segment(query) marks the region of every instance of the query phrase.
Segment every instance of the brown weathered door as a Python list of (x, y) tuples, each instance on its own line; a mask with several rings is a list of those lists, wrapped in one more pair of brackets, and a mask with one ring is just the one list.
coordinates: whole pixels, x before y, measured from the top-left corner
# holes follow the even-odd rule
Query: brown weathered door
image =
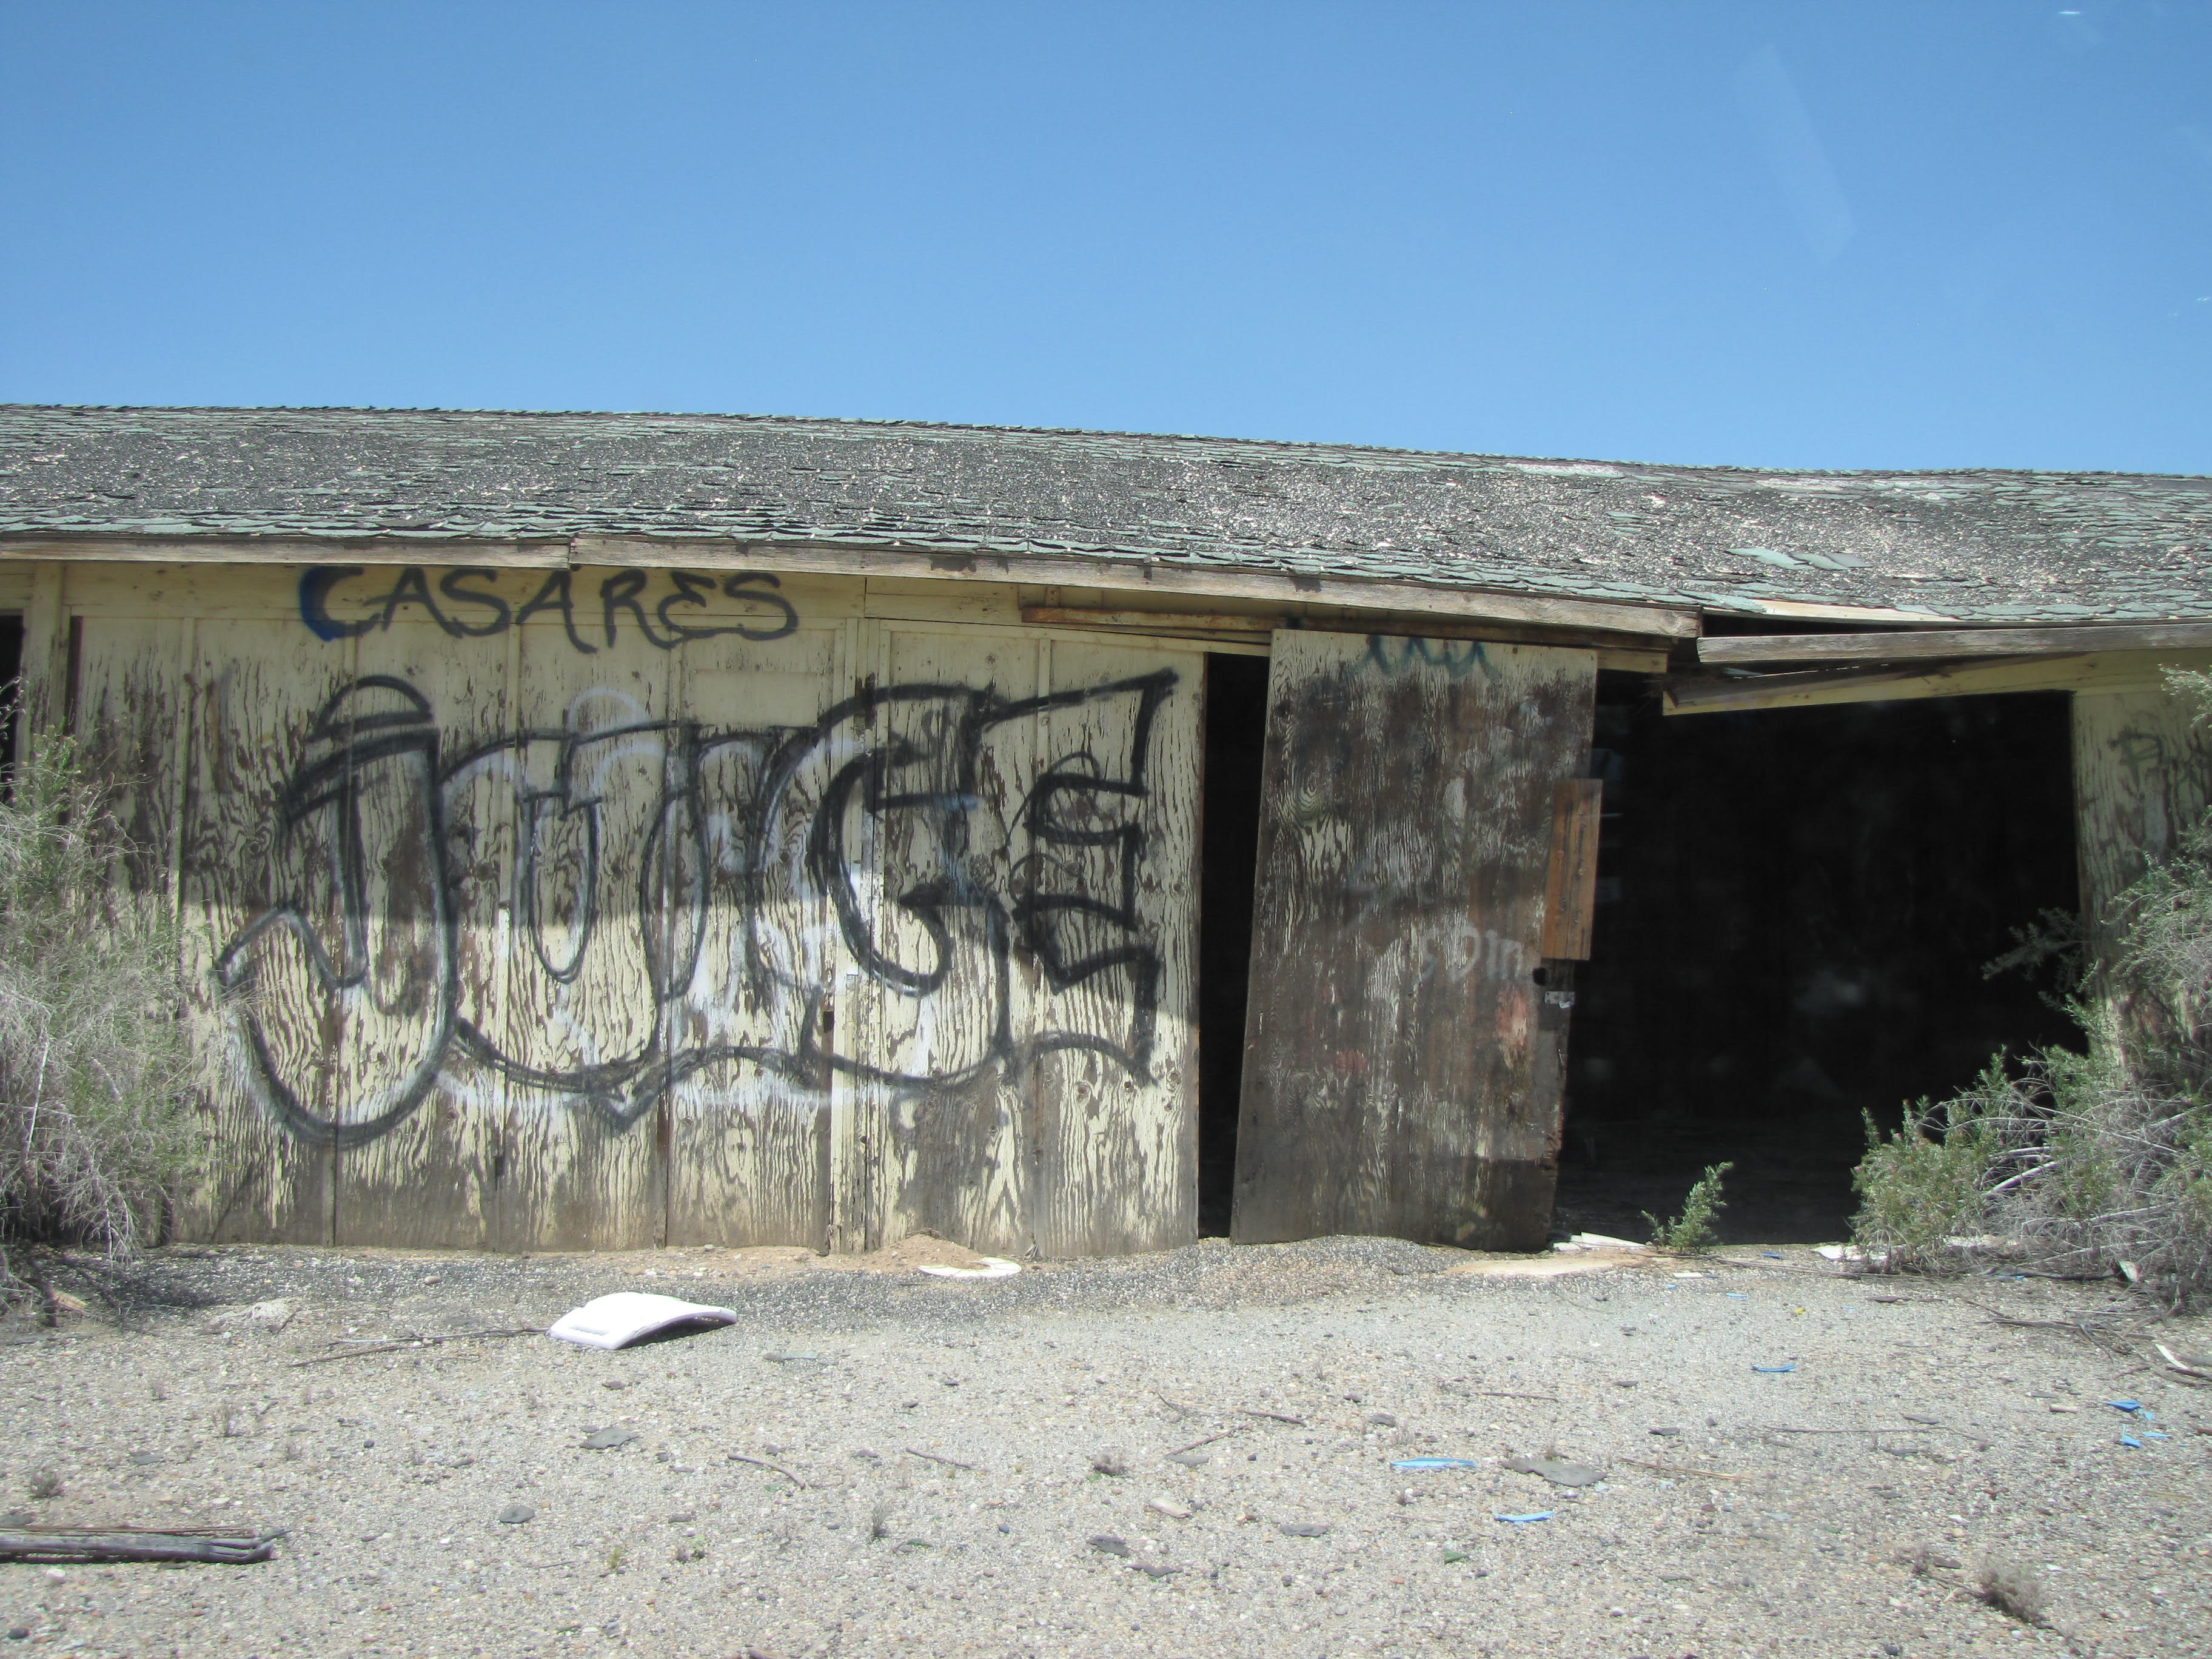
[[(1548, 1226), (1556, 1171), (1571, 969), (1544, 954), (1554, 842), (1571, 859), (1590, 825), (1591, 793), (1566, 784), (1587, 770), (1596, 662), (1590, 651), (1291, 631), (1273, 635), (1254, 936), (1232, 1230), (1238, 1242), (1272, 1242), (1336, 1233), (1388, 1235), (1487, 1249), (1540, 1248)], [(1553, 950), (1577, 956), (1559, 926), (1589, 884), (1587, 868), (1552, 882)]]

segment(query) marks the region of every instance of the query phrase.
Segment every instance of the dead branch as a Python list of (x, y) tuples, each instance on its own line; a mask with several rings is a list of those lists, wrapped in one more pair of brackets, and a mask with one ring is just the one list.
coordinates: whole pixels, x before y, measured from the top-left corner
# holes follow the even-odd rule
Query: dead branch
[(800, 1489), (807, 1489), (807, 1483), (782, 1466), (771, 1461), (734, 1452), (726, 1453), (728, 1460), (763, 1468), (782, 1476)]
[(963, 1462), (910, 1448), (905, 1448), (906, 1454), (920, 1459), (967, 1472), (976, 1472), (977, 1466)]
[(124, 1527), (88, 1528), (33, 1526), (0, 1532), (0, 1559), (27, 1561), (90, 1560), (183, 1561), (242, 1565), (270, 1558), (275, 1542), (287, 1535), (283, 1529), (244, 1534), (210, 1529), (157, 1530)]
[(500, 1339), (521, 1335), (543, 1334), (543, 1328), (520, 1327), (508, 1328), (463, 1332), (376, 1341), (337, 1352), (292, 1361), (291, 1368), (298, 1368), (369, 1354), (424, 1346), (455, 1340)]

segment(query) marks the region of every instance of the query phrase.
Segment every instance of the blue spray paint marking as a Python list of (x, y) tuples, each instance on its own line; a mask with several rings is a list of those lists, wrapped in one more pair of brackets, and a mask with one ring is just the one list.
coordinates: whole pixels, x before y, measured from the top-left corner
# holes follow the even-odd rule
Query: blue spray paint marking
[(1386, 675), (1395, 675), (1419, 665), (1442, 669), (1455, 681), (1479, 669), (1493, 683), (1500, 677), (1498, 669), (1488, 661), (1484, 644), (1479, 641), (1458, 641), (1376, 635), (1368, 635), (1367, 659)]

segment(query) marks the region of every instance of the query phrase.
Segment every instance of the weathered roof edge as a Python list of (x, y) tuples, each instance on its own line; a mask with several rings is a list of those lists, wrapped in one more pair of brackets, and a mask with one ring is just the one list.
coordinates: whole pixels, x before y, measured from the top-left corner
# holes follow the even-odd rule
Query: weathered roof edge
[(994, 579), (1099, 585), (1098, 574), (1184, 572), (1201, 595), (1241, 581), (1382, 583), (1421, 604), (1453, 594), (1627, 610), (1847, 622), (1997, 626), (2212, 618), (2212, 477), (1955, 469), (1904, 472), (1742, 468), (1493, 456), (1267, 440), (743, 415), (480, 410), (70, 408), (0, 405), (0, 556), (209, 557), (291, 562), (295, 556), (570, 558), (643, 547), (935, 562), (922, 574), (955, 575), (1000, 561)]

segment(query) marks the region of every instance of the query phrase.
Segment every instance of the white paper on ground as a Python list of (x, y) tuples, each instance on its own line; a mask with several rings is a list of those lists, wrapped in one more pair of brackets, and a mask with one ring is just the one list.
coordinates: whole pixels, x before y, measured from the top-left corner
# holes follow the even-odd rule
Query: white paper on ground
[(735, 1323), (738, 1314), (730, 1308), (691, 1304), (670, 1297), (647, 1293), (622, 1292), (602, 1297), (568, 1313), (549, 1328), (548, 1335), (571, 1342), (606, 1350), (617, 1350), (643, 1337), (680, 1324), (724, 1325)]
[(957, 1279), (996, 1279), (1015, 1275), (1020, 1271), (1018, 1263), (1001, 1258), (981, 1257), (975, 1267), (958, 1267), (942, 1265), (924, 1265), (918, 1269), (921, 1273), (936, 1276)]
[(1575, 1234), (1570, 1240), (1553, 1245), (1555, 1252), (1568, 1253), (1590, 1249), (1615, 1249), (1643, 1252), (1650, 1248), (1646, 1244), (1598, 1234), (1584, 1232)]

